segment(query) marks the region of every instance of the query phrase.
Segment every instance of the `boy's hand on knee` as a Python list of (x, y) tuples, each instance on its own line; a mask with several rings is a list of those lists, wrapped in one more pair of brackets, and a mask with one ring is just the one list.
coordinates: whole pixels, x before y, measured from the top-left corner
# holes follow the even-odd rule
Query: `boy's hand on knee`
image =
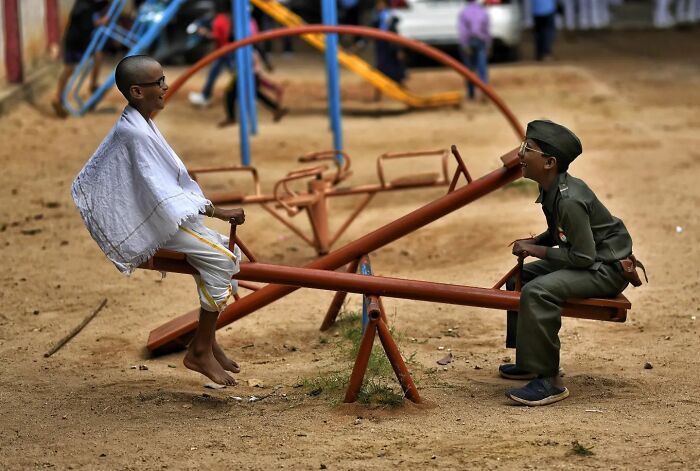
[(513, 247), (513, 254), (516, 255), (521, 255), (518, 253), (516, 253), (516, 244), (520, 244), (522, 245), (523, 243), (528, 244), (535, 244), (535, 240), (534, 236), (531, 236), (527, 238), (516, 239), (509, 244), (507, 245)]
[(513, 242), (512, 246), (512, 254), (518, 256), (527, 256), (528, 254), (527, 248), (533, 244), (526, 239), (518, 240)]
[(517, 256), (521, 256), (525, 257), (529, 256), (533, 256), (541, 259), (545, 258), (546, 251), (546, 247), (541, 246), (534, 243), (534, 239), (527, 239), (523, 240), (516, 240), (513, 244), (512, 253)]

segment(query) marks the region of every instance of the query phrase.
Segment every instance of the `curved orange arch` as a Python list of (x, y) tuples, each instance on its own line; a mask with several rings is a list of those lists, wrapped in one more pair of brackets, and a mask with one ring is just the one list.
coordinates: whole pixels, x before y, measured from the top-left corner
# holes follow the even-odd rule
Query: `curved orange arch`
[(189, 68), (170, 85), (165, 97), (166, 101), (180, 89), (189, 78), (204, 67), (217, 59), (234, 51), (239, 48), (257, 43), (288, 36), (296, 36), (306, 34), (320, 33), (324, 34), (331, 33), (354, 35), (395, 43), (422, 54), (454, 70), (463, 77), (471, 81), (492, 101), (505, 117), (520, 140), (524, 135), (524, 129), (513, 113), (489, 85), (485, 84), (472, 72), (460, 62), (446, 54), (424, 43), (403, 37), (394, 33), (367, 27), (339, 25), (335, 26), (325, 25), (305, 25), (300, 26), (276, 29), (260, 33), (229, 44), (204, 57)]

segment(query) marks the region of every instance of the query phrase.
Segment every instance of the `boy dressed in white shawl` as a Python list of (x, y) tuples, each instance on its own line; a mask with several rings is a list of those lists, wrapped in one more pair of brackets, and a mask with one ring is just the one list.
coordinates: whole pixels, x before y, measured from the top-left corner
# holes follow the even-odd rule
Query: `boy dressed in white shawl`
[(203, 215), (242, 225), (245, 218), (243, 210), (217, 208), (205, 198), (196, 182), (191, 179), (183, 163), (167, 143), (150, 118), (152, 114), (164, 108), (164, 94), (168, 90), (161, 65), (148, 56), (130, 56), (118, 63), (115, 73), (117, 87), (129, 102), (119, 120), (75, 179), (72, 188), (72, 196), (90, 233), (105, 254), (122, 273), (129, 274), (161, 248), (184, 252), (188, 261), (199, 273), (195, 278), (201, 305), (198, 328), (184, 358), (184, 365), (222, 385), (233, 385), (236, 381), (225, 371), (240, 372), (238, 365), (227, 357), (215, 339), (216, 319), (237, 286), (230, 278), (239, 270), (240, 250), (230, 252), (225, 237), (203, 226)]

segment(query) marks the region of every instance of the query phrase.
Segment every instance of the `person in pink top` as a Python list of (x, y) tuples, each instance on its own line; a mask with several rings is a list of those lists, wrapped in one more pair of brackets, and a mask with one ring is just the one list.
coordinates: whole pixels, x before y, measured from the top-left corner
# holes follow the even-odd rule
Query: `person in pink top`
[[(484, 7), (475, 0), (466, 0), (466, 4), (459, 14), (457, 23), (460, 46), (460, 52), (464, 63), (471, 71), (476, 72), (480, 80), (484, 83), (488, 83), (488, 54), (491, 44), (490, 25), (488, 13)], [(467, 81), (467, 89), (469, 100), (475, 99), (475, 89), (474, 85), (471, 81)]]

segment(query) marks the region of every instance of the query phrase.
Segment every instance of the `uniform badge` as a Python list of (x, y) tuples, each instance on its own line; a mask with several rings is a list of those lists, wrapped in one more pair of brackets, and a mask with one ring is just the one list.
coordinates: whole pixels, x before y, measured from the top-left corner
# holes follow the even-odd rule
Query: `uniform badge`
[(566, 235), (561, 227), (557, 227), (559, 239), (563, 242), (567, 243), (567, 239)]

